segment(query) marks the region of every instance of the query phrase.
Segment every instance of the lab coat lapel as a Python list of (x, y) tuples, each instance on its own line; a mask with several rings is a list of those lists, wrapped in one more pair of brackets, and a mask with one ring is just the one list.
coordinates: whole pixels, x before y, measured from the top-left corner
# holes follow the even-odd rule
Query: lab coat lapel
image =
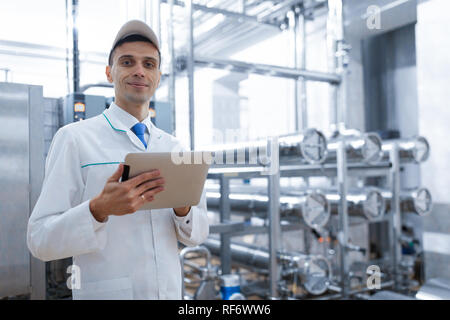
[(135, 134), (128, 128), (112, 110), (108, 109), (103, 112), (103, 113), (105, 117), (112, 129), (121, 134), (126, 134), (131, 142), (137, 147), (141, 150), (144, 151), (146, 150), (143, 144)]
[(126, 132), (129, 138), (134, 145), (140, 149), (140, 150), (145, 151), (146, 149), (143, 144), (140, 140), (136, 135), (135, 133), (130, 130), (129, 130)]
[(162, 135), (156, 130), (154, 125), (150, 122), (148, 126), (149, 127), (150, 135), (149, 141), (147, 149), (148, 152), (157, 152), (161, 150), (161, 139)]

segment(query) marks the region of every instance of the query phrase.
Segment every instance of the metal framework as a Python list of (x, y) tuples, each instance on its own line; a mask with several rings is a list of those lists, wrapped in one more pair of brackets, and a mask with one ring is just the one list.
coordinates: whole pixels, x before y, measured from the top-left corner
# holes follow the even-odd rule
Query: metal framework
[[(302, 83), (306, 81), (319, 81), (329, 83), (337, 87), (341, 81), (341, 76), (334, 72), (326, 73), (309, 70), (305, 70), (305, 39), (305, 32), (298, 35), (303, 37), (300, 55), (303, 62), (299, 64), (295, 64), (295, 68), (285, 68), (277, 66), (253, 64), (237, 61), (218, 59), (211, 57), (198, 56), (195, 52), (194, 31), (194, 13), (198, 11), (208, 14), (221, 14), (229, 19), (241, 21), (251, 21), (255, 28), (263, 26), (278, 27), (280, 31), (286, 24), (286, 14), (291, 11), (295, 13), (296, 19), (310, 10), (320, 8), (325, 4), (313, 2), (312, 6), (305, 8), (305, 0), (295, 0), (283, 1), (268, 9), (263, 10), (253, 9), (254, 15), (249, 15), (244, 12), (240, 13), (213, 7), (194, 4), (192, 0), (187, 0), (183, 3), (175, 0), (160, 1), (169, 5), (169, 27), (168, 27), (171, 68), (169, 83), (169, 102), (175, 105), (174, 92), (175, 62), (181, 57), (176, 57), (173, 45), (173, 6), (179, 6), (184, 7), (188, 30), (186, 42), (186, 56), (182, 57), (185, 63), (188, 81), (189, 105), (189, 122), (190, 142), (191, 150), (195, 149), (194, 112), (194, 72), (196, 66), (233, 70), (239, 72), (250, 73), (294, 79)], [(301, 110), (302, 127), (306, 125), (306, 92), (302, 91), (303, 103)], [(231, 38), (236, 39), (243, 35), (237, 32), (239, 25), (230, 29)], [(229, 39), (221, 39), (221, 41), (229, 42)], [(296, 102), (297, 115), (299, 106)], [(299, 126), (297, 119), (297, 127)]]
[[(281, 249), (281, 231), (305, 228), (301, 223), (282, 226), (280, 222), (280, 177), (306, 177), (322, 176), (334, 179), (338, 200), (333, 203), (334, 211), (337, 216), (337, 235), (339, 254), (339, 269), (337, 281), (329, 285), (329, 290), (338, 292), (323, 298), (349, 298), (368, 291), (367, 289), (353, 290), (350, 286), (350, 267), (349, 252), (360, 249), (349, 241), (349, 230), (352, 218), (349, 212), (349, 177), (387, 177), (390, 203), (389, 210), (383, 219), (366, 219), (366, 223), (375, 223), (381, 220), (389, 223), (389, 241), (391, 260), (388, 272), (393, 277), (384, 281), (380, 286), (401, 289), (401, 209), (400, 171), (402, 163), (413, 155), (416, 161), (422, 161), (429, 151), (411, 152), (412, 147), (402, 141), (394, 141), (385, 146), (377, 135), (361, 135), (357, 138), (345, 136), (346, 110), (347, 106), (345, 91), (349, 48), (344, 41), (344, 32), (342, 0), (328, 0), (327, 40), (329, 64), (330, 68), (328, 73), (306, 70), (305, 54), (307, 45), (305, 27), (309, 12), (323, 7), (324, 2), (298, 0), (284, 1), (268, 10), (242, 6), (241, 12), (195, 4), (190, 0), (182, 2), (174, 0), (161, 0), (169, 5), (169, 43), (172, 64), (169, 85), (170, 102), (174, 104), (175, 66), (177, 59), (173, 45), (173, 6), (184, 6), (188, 24), (186, 56), (181, 58), (185, 62), (189, 86), (190, 148), (195, 149), (194, 114), (194, 73), (196, 67), (216, 68), (296, 80), (295, 100), (296, 130), (303, 131), (307, 129), (306, 81), (319, 81), (329, 83), (332, 98), (330, 102), (331, 125), (336, 131), (330, 144), (327, 160), (321, 163), (307, 163), (294, 160), (284, 164), (277, 140), (269, 139), (267, 147), (271, 150), (270, 165), (258, 163), (252, 166), (246, 164), (213, 166), (207, 178), (219, 180), (220, 186), (220, 197), (219, 201), (220, 223), (210, 227), (210, 233), (220, 233), (220, 246), (214, 250), (220, 252), (221, 274), (231, 273), (233, 251), (231, 238), (238, 235), (262, 232), (268, 233), (268, 257), (265, 263), (268, 269), (269, 286), (267, 298), (279, 300), (281, 271), (277, 256)], [(290, 24), (295, 46), (295, 62), (293, 68), (247, 63), (197, 55), (194, 39), (194, 26), (196, 21), (206, 21), (211, 14), (221, 14), (227, 19), (247, 22), (252, 25), (243, 31), (248, 34), (259, 27), (286, 28)], [(230, 179), (267, 178), (267, 227), (257, 227), (231, 221), (232, 207), (230, 196)], [(225, 36), (229, 43), (243, 36), (233, 24)], [(420, 140), (422, 149), (429, 145)], [(223, 5), (230, 4), (223, 0)], [(209, 34), (216, 32), (216, 27)], [(311, 2), (315, 5), (307, 7)]]

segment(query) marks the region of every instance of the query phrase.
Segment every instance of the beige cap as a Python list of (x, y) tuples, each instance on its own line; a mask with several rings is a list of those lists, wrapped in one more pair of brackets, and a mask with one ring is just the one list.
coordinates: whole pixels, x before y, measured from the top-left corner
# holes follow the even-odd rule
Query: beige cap
[(160, 51), (159, 42), (157, 37), (153, 30), (145, 23), (139, 20), (131, 20), (124, 24), (120, 29), (113, 43), (112, 48), (113, 49), (119, 41), (130, 35), (139, 35), (143, 36), (147, 38), (154, 44), (156, 48)]

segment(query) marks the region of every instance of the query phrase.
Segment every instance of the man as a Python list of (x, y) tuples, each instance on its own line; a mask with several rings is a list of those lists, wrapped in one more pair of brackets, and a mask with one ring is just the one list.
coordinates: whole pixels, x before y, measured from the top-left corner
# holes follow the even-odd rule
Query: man
[(160, 177), (158, 170), (147, 172), (124, 182), (120, 181), (125, 155), (131, 152), (168, 152), (181, 145), (177, 139), (157, 128), (150, 122), (149, 103), (160, 81), (160, 53), (158, 40), (153, 31), (143, 22), (135, 20), (127, 23), (119, 30), (111, 50), (106, 75), (109, 82), (114, 83), (116, 101), (100, 115), (86, 120), (69, 124), (58, 130), (51, 144), (46, 162), (46, 171), (41, 194), (29, 220), (27, 236), (28, 247), (34, 256), (45, 261), (73, 257), (74, 265), (79, 267), (79, 274), (73, 273), (81, 283), (80, 288), (72, 288), (73, 299), (181, 299), (181, 273), (178, 252), (177, 240), (188, 246), (200, 245), (208, 236), (209, 230), (204, 192), (198, 206), (181, 208), (152, 210), (139, 210), (143, 204), (154, 199), (155, 195), (164, 189), (164, 177)]

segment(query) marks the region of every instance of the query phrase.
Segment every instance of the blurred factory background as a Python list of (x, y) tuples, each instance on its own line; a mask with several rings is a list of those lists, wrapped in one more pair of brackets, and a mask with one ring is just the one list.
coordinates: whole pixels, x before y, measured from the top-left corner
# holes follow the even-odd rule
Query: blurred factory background
[(0, 3), (0, 299), (72, 299), (66, 283), (71, 259), (43, 262), (31, 257), (26, 244), (27, 221), (42, 187), (45, 158), (54, 133), (66, 124), (100, 114), (113, 101), (114, 91), (104, 74), (110, 47), (118, 28), (131, 18), (145, 21), (159, 34), (162, 50), (162, 82), (150, 105), (157, 126), (177, 137), (194, 150), (230, 150), (250, 156), (255, 145), (280, 146), (270, 150), (280, 164), (276, 174), (267, 174), (267, 166), (259, 161), (211, 166), (206, 185), (211, 236), (201, 247), (180, 248), (184, 285), (184, 299), (450, 299), (450, 151), (446, 139), (450, 117), (448, 79), (450, 72), (448, 22), (449, 0), (106, 0), (14, 0)]

